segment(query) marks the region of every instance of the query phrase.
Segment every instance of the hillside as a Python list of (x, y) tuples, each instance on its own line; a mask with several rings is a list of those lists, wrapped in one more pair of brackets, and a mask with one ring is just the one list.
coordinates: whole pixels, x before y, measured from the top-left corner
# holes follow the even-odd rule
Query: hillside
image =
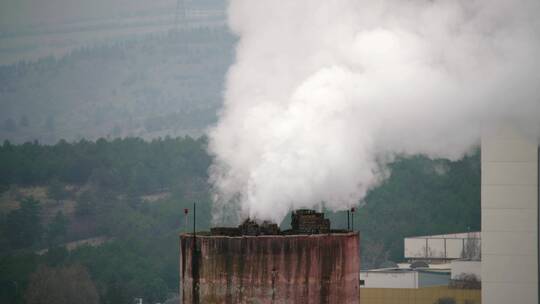
[(199, 136), (205, 128), (216, 120), (216, 114), (221, 105), (223, 85), (225, 74), (232, 61), (235, 39), (225, 27), (193, 28), (162, 34), (154, 34), (113, 43), (99, 44), (78, 49), (58, 58), (47, 57), (34, 62), (24, 62), (0, 67), (0, 140), (8, 139), (18, 143), (36, 140), (47, 143), (56, 143), (59, 139), (74, 140), (85, 138), (135, 136), (149, 138), (168, 135), (173, 136), (189, 134)]
[(433, 160), (420, 156), (399, 159), (391, 165), (392, 176), (378, 187), (369, 192), (364, 202), (364, 206), (359, 209), (357, 219), (358, 224), (357, 229), (361, 231), (362, 235), (364, 262), (364, 267), (374, 267), (388, 259), (398, 262), (403, 259), (403, 238), (410, 236), (451, 233), (473, 231), (480, 231), (480, 155), (478, 149), (473, 155), (467, 156), (461, 160), (456, 162), (445, 160)]
[[(210, 188), (207, 182), (207, 171), (212, 159), (206, 152), (206, 138), (194, 139), (187, 137), (158, 139), (149, 142), (134, 138), (110, 140), (63, 142), (50, 146), (33, 143), (19, 145), (4, 143), (0, 148), (0, 283), (7, 287), (0, 294), (0, 303), (22, 303), (29, 277), (41, 264), (56, 267), (81, 264), (87, 269), (96, 286), (102, 303), (126, 303), (138, 295), (153, 301), (162, 301), (178, 292), (178, 233), (186, 229), (183, 214), (184, 208), (192, 209), (194, 200), (198, 203), (197, 212), (198, 229), (209, 229), (211, 216)], [(390, 178), (371, 191), (360, 206), (355, 219), (355, 228), (361, 232), (362, 267), (375, 267), (388, 260), (398, 261), (402, 259), (404, 236), (457, 232), (480, 229), (480, 172), (479, 151), (459, 161), (433, 160), (421, 156), (400, 157), (392, 164)], [(335, 228), (346, 228), (346, 214), (326, 212)], [(12, 282), (17, 282), (17, 289)]]

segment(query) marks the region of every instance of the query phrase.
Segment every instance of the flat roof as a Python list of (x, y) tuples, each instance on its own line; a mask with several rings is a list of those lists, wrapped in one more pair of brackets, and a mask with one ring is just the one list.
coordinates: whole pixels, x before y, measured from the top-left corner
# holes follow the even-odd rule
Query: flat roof
[[(195, 234), (196, 237), (211, 238), (232, 238), (230, 239), (237, 238), (272, 238), (281, 237), (285, 238), (290, 237), (314, 237), (335, 236), (348, 236), (357, 235), (361, 234), (357, 231), (345, 232), (336, 232), (313, 234), (287, 234), (257, 235), (244, 235), (236, 236), (218, 235), (214, 235), (207, 231), (197, 232)], [(180, 236), (188, 237), (192, 237), (194, 233), (190, 232), (191, 233), (180, 233)]]
[(480, 238), (482, 232), (478, 231), (470, 231), (472, 232), (453, 233), (447, 234), (431, 235), (417, 236), (413, 236), (405, 237), (405, 239), (413, 239), (417, 238), (424, 239), (428, 238), (431, 239), (454, 239), (471, 238), (469, 237), (476, 238)]
[(360, 273), (394, 273), (392, 274), (401, 273), (412, 273), (414, 272), (423, 273), (438, 274), (443, 275), (450, 274), (451, 270), (449, 269), (441, 269), (419, 268), (414, 268), (416, 269), (408, 268), (381, 268), (379, 269), (361, 270)]

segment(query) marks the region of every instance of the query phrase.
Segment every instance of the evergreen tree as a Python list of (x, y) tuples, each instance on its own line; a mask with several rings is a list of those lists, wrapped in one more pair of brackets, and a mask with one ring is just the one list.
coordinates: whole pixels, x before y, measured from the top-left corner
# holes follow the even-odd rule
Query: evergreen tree
[(8, 214), (5, 221), (6, 229), (6, 235), (10, 243), (13, 248), (22, 248), (32, 246), (41, 239), (43, 228), (40, 219), (40, 209), (39, 202), (31, 197), (23, 199), (20, 203), (20, 208), (12, 211)]
[(52, 268), (43, 265), (34, 273), (30, 276), (30, 282), (25, 295), (27, 304), (69, 304), (73, 303), (84, 304), (95, 304), (99, 303), (99, 297), (97, 290), (86, 269), (80, 265), (68, 266), (70, 267)]
[(63, 200), (67, 198), (69, 193), (65, 190), (65, 185), (56, 179), (55, 179), (50, 182), (50, 183), (47, 189), (47, 193), (49, 197), (55, 200), (59, 203)]
[(63, 211), (58, 211), (53, 219), (49, 224), (47, 230), (47, 240), (50, 245), (57, 244), (63, 242), (65, 239), (69, 222), (69, 219), (61, 212)]

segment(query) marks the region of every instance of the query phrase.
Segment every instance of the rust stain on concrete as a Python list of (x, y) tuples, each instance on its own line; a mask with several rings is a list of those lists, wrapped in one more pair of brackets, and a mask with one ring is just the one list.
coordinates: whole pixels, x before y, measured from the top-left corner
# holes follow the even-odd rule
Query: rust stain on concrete
[(341, 304), (359, 303), (359, 271), (360, 267), (359, 252), (359, 233), (340, 233), (305, 235), (239, 236), (237, 237), (196, 235), (195, 242), (191, 234), (180, 235), (181, 250), (180, 265), (181, 280), (180, 287), (183, 293), (183, 303), (337, 303)]

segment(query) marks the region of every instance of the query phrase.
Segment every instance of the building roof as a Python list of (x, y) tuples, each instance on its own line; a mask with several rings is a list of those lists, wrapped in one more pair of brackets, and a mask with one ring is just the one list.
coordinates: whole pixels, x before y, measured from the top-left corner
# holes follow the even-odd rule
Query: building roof
[(382, 268), (378, 269), (362, 270), (359, 272), (364, 273), (409, 273), (413, 272), (424, 273), (437, 274), (446, 275), (450, 274), (451, 270), (452, 269), (444, 269), (424, 268)]
[(412, 239), (416, 238), (427, 239), (425, 238), (432, 239), (453, 239), (474, 238), (480, 238), (481, 236), (481, 232), (479, 231), (474, 231), (469, 232), (457, 233), (445, 234), (433, 235), (415, 236), (405, 237), (408, 239)]

